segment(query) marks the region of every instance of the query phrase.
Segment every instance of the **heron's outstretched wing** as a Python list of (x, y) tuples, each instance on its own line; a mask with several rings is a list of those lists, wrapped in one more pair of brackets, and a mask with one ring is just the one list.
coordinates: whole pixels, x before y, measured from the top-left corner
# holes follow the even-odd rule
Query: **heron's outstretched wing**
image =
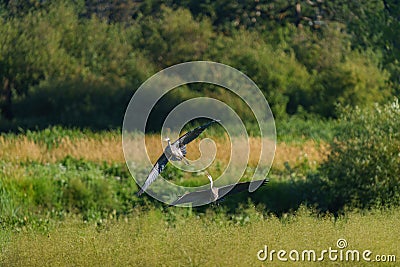
[(191, 203), (202, 202), (210, 200), (211, 194), (211, 190), (209, 189), (205, 190), (204, 190), (186, 193), (170, 204), (170, 206), (188, 203)]
[(195, 139), (206, 129), (212, 124), (216, 122), (219, 122), (219, 120), (213, 120), (209, 122), (192, 130), (188, 132), (182, 136), (172, 144), (176, 145), (177, 144), (181, 147), (189, 143)]
[(140, 190), (138, 191), (137, 196), (140, 196), (148, 187), (151, 183), (155, 181), (155, 180), (158, 176), (164, 169), (168, 162), (168, 160), (164, 153), (157, 161), (151, 170), (149, 174)]
[(263, 185), (264, 185), (269, 182), (269, 179), (262, 179), (264, 180), (251, 181), (247, 182), (243, 182), (231, 185), (223, 186), (218, 188), (218, 195), (221, 197), (225, 197), (223, 196), (239, 193), (248, 190), (250, 183), (254, 183), (262, 181)]

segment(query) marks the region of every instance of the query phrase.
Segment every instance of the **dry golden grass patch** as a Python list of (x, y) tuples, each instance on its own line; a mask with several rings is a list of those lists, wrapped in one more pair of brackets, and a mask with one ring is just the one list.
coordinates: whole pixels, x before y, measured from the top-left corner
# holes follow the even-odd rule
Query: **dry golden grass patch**
[[(31, 160), (41, 162), (55, 162), (62, 159), (67, 156), (97, 162), (124, 162), (121, 137), (119, 136), (107, 136), (100, 138), (81, 137), (72, 139), (68, 137), (64, 137), (54, 146), (48, 147), (44, 144), (35, 142), (20, 134), (17, 138), (9, 139), (0, 136), (0, 159), (7, 161), (16, 162), (27, 161)], [(293, 144), (277, 143), (273, 166), (278, 169), (284, 168), (284, 163), (288, 162), (292, 167), (307, 159), (309, 164), (314, 165), (324, 160), (329, 152), (328, 144), (322, 143), (318, 143), (312, 140), (308, 140), (300, 144)], [(197, 139), (187, 146), (188, 158), (194, 160), (200, 157), (202, 151), (207, 151), (216, 145), (216, 160), (224, 165), (228, 163), (231, 157), (231, 143), (228, 135), (223, 137), (211, 138), (214, 143), (203, 140)], [(259, 160), (261, 144), (261, 139), (256, 137), (250, 137), (248, 143), (244, 138), (236, 142), (238, 151), (244, 152), (234, 156), (242, 157), (247, 162), (247, 145), (250, 145), (249, 166), (256, 166)], [(162, 152), (162, 144), (160, 135), (148, 135), (146, 138), (146, 145), (149, 158), (154, 162)], [(141, 146), (139, 138), (131, 140), (130, 146), (139, 149)], [(139, 162), (146, 159), (134, 156), (133, 160)], [(272, 148), (273, 146), (267, 139), (266, 142)]]
[(320, 163), (326, 159), (329, 153), (329, 145), (325, 143), (317, 142), (309, 140), (301, 144), (293, 144), (279, 143), (277, 146), (276, 152), (273, 164), (274, 167), (280, 169), (284, 167), (284, 163), (287, 162), (292, 166), (294, 166), (306, 160), (312, 167)]
[(88, 138), (76, 138), (72, 139), (68, 137), (61, 138), (57, 145), (52, 147), (48, 147), (44, 144), (35, 142), (22, 135), (12, 139), (7, 139), (0, 136), (0, 158), (7, 161), (16, 162), (32, 160), (44, 163), (49, 162), (55, 162), (68, 156), (74, 157), (96, 162), (123, 162), (124, 160), (122, 149), (122, 142), (120, 137), (108, 136), (100, 139)]

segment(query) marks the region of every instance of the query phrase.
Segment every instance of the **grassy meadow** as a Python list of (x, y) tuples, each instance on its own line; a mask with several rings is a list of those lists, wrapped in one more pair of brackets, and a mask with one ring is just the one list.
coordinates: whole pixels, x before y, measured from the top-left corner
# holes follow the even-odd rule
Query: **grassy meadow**
[[(321, 250), (330, 248), (335, 249), (337, 240), (343, 237), (348, 243), (348, 249), (371, 250), (373, 259), (377, 255), (400, 255), (399, 245), (400, 239), (396, 232), (400, 225), (400, 211), (396, 208), (364, 210), (355, 210), (333, 214), (329, 210), (321, 212), (314, 209), (313, 205), (321, 204), (316, 196), (324, 193), (313, 187), (312, 175), (330, 154), (330, 147), (326, 141), (303, 138), (278, 142), (274, 161), (270, 174), (270, 183), (251, 194), (247, 192), (230, 197), (220, 204), (190, 209), (174, 207), (170, 208), (148, 197), (136, 198), (137, 186), (126, 168), (123, 156), (121, 136), (118, 131), (98, 132), (67, 130), (55, 127), (44, 130), (14, 134), (4, 134), (0, 136), (0, 245), (1, 249), (0, 266), (99, 266), (161, 266), (265, 266), (271, 264), (270, 258), (262, 262), (257, 259), (257, 253), (267, 245), (270, 249), (297, 250), (315, 249), (318, 257)], [(218, 153), (211, 172), (216, 173), (229, 161), (229, 140), (222, 135), (209, 136), (205, 133), (202, 137), (210, 137), (216, 142)], [(185, 174), (173, 168), (166, 169), (167, 176), (180, 178), (173, 181), (188, 185), (207, 184), (206, 177)], [(151, 149), (150, 158), (154, 161), (161, 151), (160, 136), (155, 134), (146, 136), (146, 146)], [(199, 139), (187, 147), (190, 158), (194, 159), (199, 156)], [(354, 262), (331, 262), (326, 256), (323, 265), (343, 265), (354, 266)], [(257, 162), (256, 153), (249, 158), (248, 170), (249, 174)], [(250, 146), (257, 152), (258, 137), (249, 137)], [(294, 262), (281, 262), (275, 257), (272, 261), (273, 266), (287, 266)], [(381, 262), (367, 263), (361, 259), (356, 265), (382, 265)], [(310, 266), (310, 261), (298, 261), (298, 266)], [(145, 174), (148, 170), (142, 169), (140, 173)], [(395, 266), (395, 261), (387, 264)]]
[[(8, 236), (3, 244), (0, 262), (5, 266), (178, 266), (269, 266), (292, 266), (294, 261), (284, 262), (274, 258), (261, 261), (257, 260), (257, 253), (267, 245), (270, 249), (291, 251), (315, 250), (318, 258), (322, 249), (338, 249), (336, 243), (339, 238), (344, 238), (348, 243), (346, 250), (371, 250), (370, 260), (374, 261), (377, 255), (399, 255), (399, 237), (395, 232), (400, 226), (400, 213), (398, 209), (383, 213), (352, 214), (336, 219), (331, 216), (318, 217), (309, 210), (302, 208), (294, 215), (279, 219), (273, 216), (264, 216), (254, 208), (247, 209), (245, 219), (226, 217), (216, 209), (210, 209), (207, 213), (200, 216), (190, 215), (187, 210), (174, 209), (168, 212), (152, 209), (145, 212), (136, 210), (129, 218), (118, 220), (105, 220), (101, 223), (85, 223), (75, 218), (67, 219), (46, 233), (31, 231)], [(296, 266), (322, 265), (327, 266), (396, 266), (396, 262), (370, 262), (364, 260), (332, 261), (326, 256), (323, 261), (312, 260), (298, 261)]]
[[(315, 1), (259, 0), (222, 1), (196, 0), (177, 1), (77, 0), (28, 0), (0, 1), (0, 266), (292, 266), (294, 262), (273, 260), (259, 261), (258, 257), (266, 245), (276, 257), (292, 250), (336, 250), (338, 239), (346, 239), (349, 250), (370, 250), (372, 260), (381, 255), (390, 262), (343, 261), (297, 262), (299, 266), (319, 265), (326, 266), (396, 266), (400, 260), (400, 107), (398, 99), (400, 95), (400, 6), (396, 0)], [(246, 88), (250, 83), (244, 83), (212, 64), (210, 69), (184, 66), (185, 71), (165, 76), (146, 91), (143, 107), (152, 107), (147, 117), (145, 143), (150, 161), (155, 162), (162, 151), (160, 133), (168, 116), (180, 115), (180, 107), (189, 107), (193, 114), (202, 114), (209, 107), (198, 98), (209, 98), (223, 102), (215, 106), (216, 116), (224, 123), (223, 111), (228, 107), (242, 120), (250, 139), (238, 139), (237, 150), (231, 150), (231, 140), (216, 123), (188, 146), (188, 160), (202, 159), (203, 151), (215, 151), (215, 157), (207, 170), (215, 179), (226, 170), (231, 157), (247, 161), (244, 172), (235, 162), (231, 179), (240, 171), (241, 181), (249, 181), (257, 170), (262, 143), (275, 145), (270, 139), (261, 139), (257, 118), (268, 119), (268, 135), (274, 130), (269, 123), (271, 109), (276, 128), (276, 154), (262, 157), (261, 170), (268, 170), (269, 183), (250, 193), (246, 191), (227, 197), (219, 203), (193, 208), (169, 207), (146, 194), (137, 197), (138, 186), (133, 178), (147, 177), (151, 166), (144, 154), (140, 154), (141, 141), (138, 134), (129, 140), (129, 166), (124, 161), (121, 131), (122, 122), (132, 121), (125, 115), (130, 98), (153, 75), (174, 65), (190, 61), (217, 62), (238, 70), (251, 79), (268, 102), (268, 107)], [(169, 163), (162, 174), (165, 179), (181, 186), (199, 186), (210, 183), (204, 172), (192, 172), (193, 164), (180, 169)], [(162, 192), (166, 199), (175, 200), (181, 192), (168, 192), (159, 178), (148, 189)], [(185, 125), (185, 130), (202, 124), (205, 118), (197, 118)], [(153, 104), (149, 100), (165, 89), (166, 93)], [(169, 91), (173, 81), (181, 85)], [(214, 83), (206, 82), (210, 74)], [(179, 118), (192, 118), (189, 113)], [(247, 162), (248, 143), (251, 151)], [(144, 108), (136, 118), (144, 116)], [(252, 111), (261, 108), (264, 114)]]

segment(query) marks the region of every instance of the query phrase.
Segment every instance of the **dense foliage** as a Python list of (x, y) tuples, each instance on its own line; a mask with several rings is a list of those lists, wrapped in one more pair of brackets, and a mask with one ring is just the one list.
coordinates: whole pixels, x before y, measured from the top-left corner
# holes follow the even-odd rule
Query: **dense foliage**
[[(176, 63), (193, 60), (210, 60), (226, 63), (241, 70), (256, 82), (269, 101), (276, 117), (281, 119), (293, 114), (313, 113), (323, 117), (336, 117), (335, 104), (367, 106), (375, 102), (382, 102), (394, 94), (398, 94), (399, 56), (398, 46), (400, 26), (394, 1), (340, 1), (290, 1), (276, 0), (266, 4), (256, 1), (166, 1), (162, 4), (158, 1), (61, 1), (0, 1), (0, 118), (3, 131), (18, 126), (45, 126), (49, 124), (60, 124), (101, 128), (120, 126), (124, 108), (134, 90), (147, 78), (158, 70)], [(171, 96), (163, 105), (167, 106), (192, 96), (194, 92), (204, 95), (223, 96), (226, 92), (213, 88), (184, 87), (178, 96)], [(239, 107), (237, 111), (247, 117), (245, 108)], [(158, 110), (169, 110), (165, 106)], [(91, 119), (97, 113), (97, 119)]]
[(400, 202), (400, 112), (399, 102), (397, 100), (384, 106), (377, 105), (371, 110), (358, 108), (354, 109), (344, 108), (336, 137), (332, 144), (332, 150), (327, 162), (320, 167), (327, 176), (332, 193), (332, 204), (338, 207), (346, 206), (351, 207), (365, 208), (385, 206), (397, 206)]

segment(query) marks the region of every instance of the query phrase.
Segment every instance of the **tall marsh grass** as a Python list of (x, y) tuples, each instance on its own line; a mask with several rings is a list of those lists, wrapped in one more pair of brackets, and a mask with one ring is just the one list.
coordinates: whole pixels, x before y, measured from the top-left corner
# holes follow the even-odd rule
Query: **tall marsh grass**
[[(12, 235), (7, 242), (2, 244), (2, 254), (0, 258), (0, 265), (9, 266), (269, 266), (287, 266), (295, 263), (278, 261), (275, 254), (274, 260), (262, 262), (257, 259), (257, 253), (267, 245), (269, 249), (289, 251), (293, 249), (300, 251), (310, 249), (319, 252), (324, 249), (337, 249), (336, 241), (342, 237), (348, 244), (347, 249), (372, 250), (371, 259), (377, 255), (395, 255), (398, 262), (400, 255), (399, 241), (396, 229), (400, 229), (400, 210), (392, 210), (385, 212), (351, 213), (344, 217), (335, 219), (331, 216), (316, 217), (309, 209), (301, 208), (296, 215), (279, 219), (273, 216), (264, 216), (255, 209), (251, 208), (235, 215), (244, 219), (235, 220), (224, 216), (216, 208), (203, 217), (188, 215), (187, 210), (179, 209), (165, 213), (159, 210), (141, 211), (128, 218), (118, 221), (105, 221), (87, 224), (71, 219), (62, 222), (60, 226), (46, 233), (30, 232)], [(322, 264), (326, 266), (382, 266), (377, 262), (329, 261), (327, 254)], [(321, 266), (321, 262), (297, 262), (296, 266)], [(395, 261), (384, 266), (396, 266)]]

